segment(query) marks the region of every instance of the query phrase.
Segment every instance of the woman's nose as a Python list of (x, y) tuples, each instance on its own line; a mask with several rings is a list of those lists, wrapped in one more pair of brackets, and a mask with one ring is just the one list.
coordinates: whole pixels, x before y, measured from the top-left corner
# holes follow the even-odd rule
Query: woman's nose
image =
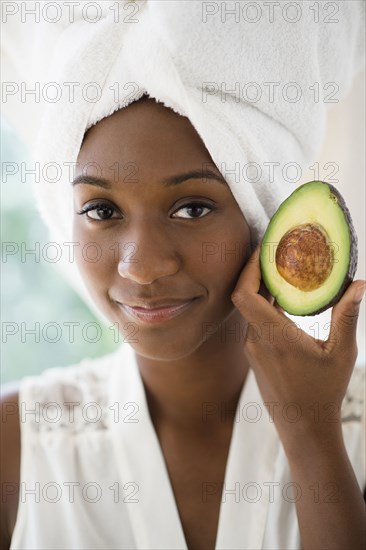
[(139, 238), (126, 242), (120, 243), (119, 252), (118, 271), (121, 277), (129, 279), (140, 284), (150, 284), (159, 278), (169, 276), (175, 274), (179, 268), (179, 259), (175, 249), (163, 234), (157, 238), (156, 231), (152, 232), (148, 231)]

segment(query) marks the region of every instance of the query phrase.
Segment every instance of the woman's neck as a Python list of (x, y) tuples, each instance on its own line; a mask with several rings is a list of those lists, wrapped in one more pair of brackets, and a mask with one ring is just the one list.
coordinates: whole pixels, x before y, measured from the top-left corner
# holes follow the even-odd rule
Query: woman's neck
[(193, 354), (174, 361), (158, 361), (135, 354), (144, 385), (151, 417), (155, 425), (160, 424), (198, 435), (208, 432), (208, 428), (218, 430), (232, 424), (240, 394), (249, 369), (249, 364), (243, 350), (243, 336), (245, 332), (246, 324), (239, 312), (235, 310), (223, 327), (202, 344)]

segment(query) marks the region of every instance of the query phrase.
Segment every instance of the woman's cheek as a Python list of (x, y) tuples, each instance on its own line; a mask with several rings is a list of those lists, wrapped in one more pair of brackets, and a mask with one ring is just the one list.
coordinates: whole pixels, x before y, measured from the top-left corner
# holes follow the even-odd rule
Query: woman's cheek
[(78, 268), (86, 284), (90, 287), (90, 284), (98, 286), (105, 280), (105, 274), (110, 271), (113, 260), (113, 250), (109, 249), (108, 244), (105, 239), (101, 239), (96, 231), (90, 231), (80, 226), (79, 222), (74, 224), (74, 240), (77, 244), (75, 253), (75, 257)]
[(217, 273), (226, 274), (230, 279), (230, 275), (235, 276), (235, 274), (243, 268), (250, 254), (250, 244), (249, 240), (234, 240), (230, 238), (226, 240), (224, 239), (215, 242), (214, 240), (202, 243), (202, 263), (208, 267), (208, 269), (213, 270)]

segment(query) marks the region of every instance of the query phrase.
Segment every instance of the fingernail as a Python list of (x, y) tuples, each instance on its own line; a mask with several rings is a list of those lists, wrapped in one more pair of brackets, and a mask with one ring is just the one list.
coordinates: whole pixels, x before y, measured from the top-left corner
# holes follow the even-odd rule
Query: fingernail
[(357, 304), (358, 304), (362, 301), (364, 294), (366, 290), (366, 283), (361, 284), (363, 285), (358, 286), (355, 292), (354, 291), (354, 296), (353, 301)]

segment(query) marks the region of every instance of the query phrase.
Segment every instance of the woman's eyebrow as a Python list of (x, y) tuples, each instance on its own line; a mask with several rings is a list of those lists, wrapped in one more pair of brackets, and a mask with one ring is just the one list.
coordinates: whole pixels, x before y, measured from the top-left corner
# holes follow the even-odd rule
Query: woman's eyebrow
[(173, 176), (162, 180), (163, 185), (167, 186), (176, 185), (190, 179), (212, 179), (224, 184), (226, 184), (226, 182), (222, 176), (213, 171), (209, 169), (201, 170), (193, 170), (186, 173), (181, 174)]
[[(215, 180), (226, 185), (226, 182), (221, 175), (209, 169), (203, 170), (194, 170), (166, 178), (162, 180), (162, 184), (165, 186), (177, 185), (190, 179), (206, 179)], [(107, 189), (112, 189), (112, 182), (104, 178), (85, 175), (78, 175), (72, 182), (72, 186), (80, 184), (84, 184), (101, 187)]]
[(111, 189), (112, 185), (110, 181), (103, 178), (96, 177), (94, 176), (80, 175), (73, 180), (71, 184), (73, 186), (75, 186), (79, 184), (84, 184), (101, 187), (107, 189)]

